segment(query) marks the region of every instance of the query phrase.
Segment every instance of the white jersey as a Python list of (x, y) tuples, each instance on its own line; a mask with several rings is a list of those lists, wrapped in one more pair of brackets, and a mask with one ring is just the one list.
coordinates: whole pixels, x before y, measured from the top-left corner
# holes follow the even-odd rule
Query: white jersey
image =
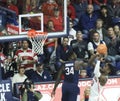
[(102, 90), (103, 86), (100, 85), (99, 80), (100, 74), (101, 76), (100, 69), (100, 61), (97, 61), (94, 71), (93, 83), (92, 83), (90, 92), (89, 101), (103, 101), (99, 98), (101, 98), (100, 95), (100, 94)]

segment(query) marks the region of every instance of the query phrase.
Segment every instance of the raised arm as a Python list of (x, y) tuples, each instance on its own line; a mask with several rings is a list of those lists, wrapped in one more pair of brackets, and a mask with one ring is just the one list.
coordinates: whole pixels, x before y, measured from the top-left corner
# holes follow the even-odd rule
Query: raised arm
[(56, 89), (58, 85), (59, 84), (61, 79), (60, 78), (62, 74), (64, 67), (65, 66), (62, 66), (58, 73), (57, 80), (56, 78), (55, 84), (53, 90), (51, 94), (51, 96), (52, 98), (55, 94)]

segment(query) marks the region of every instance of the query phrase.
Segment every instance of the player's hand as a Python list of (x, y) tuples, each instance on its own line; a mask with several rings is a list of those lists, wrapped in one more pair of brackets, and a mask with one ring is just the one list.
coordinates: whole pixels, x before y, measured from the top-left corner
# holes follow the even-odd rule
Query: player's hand
[(51, 96), (52, 97), (56, 96), (55, 95), (55, 91), (52, 91)]
[(105, 56), (103, 54), (99, 54), (97, 51), (96, 55), (98, 58), (98, 60), (103, 61), (103, 60)]

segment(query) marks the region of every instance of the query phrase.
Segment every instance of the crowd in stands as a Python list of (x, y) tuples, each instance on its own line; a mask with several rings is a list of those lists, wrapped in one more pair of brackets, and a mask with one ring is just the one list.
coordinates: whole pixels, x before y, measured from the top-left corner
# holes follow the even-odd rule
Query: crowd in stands
[[(67, 0), (67, 12), (69, 19), (69, 27), (68, 31), (69, 35), (65, 37), (61, 38), (51, 38), (47, 39), (44, 45), (44, 54), (40, 55), (36, 53), (34, 53), (31, 47), (31, 43), (27, 40), (22, 40), (6, 42), (1, 43), (0, 48), (0, 56), (2, 72), (2, 78), (5, 79), (11, 78), (12, 82), (12, 83), (23, 82), (27, 77), (34, 81), (35, 82), (43, 82), (55, 80), (57, 72), (58, 72), (61, 66), (64, 62), (69, 60), (67, 55), (69, 55), (71, 50), (73, 50), (76, 54), (78, 59), (87, 62), (88, 60), (91, 56), (92, 55), (96, 53), (96, 49), (99, 44), (106, 44), (108, 51), (107, 55), (104, 60), (103, 63), (104, 65), (104, 62), (111, 62), (115, 67), (116, 72), (115, 74), (111, 76), (115, 76), (120, 75), (120, 0)], [(45, 14), (44, 17), (45, 30), (49, 32), (62, 31), (64, 27), (63, 22), (63, 8), (62, 6), (63, 0), (26, 0), (26, 4), (23, 8), (20, 6), (24, 5), (23, 0), (7, 0), (5, 3), (5, 0), (2, 4), (6, 7), (11, 10), (15, 11), (17, 16), (24, 13), (31, 12), (42, 12)], [(80, 71), (80, 78), (88, 78), (93, 76), (93, 67), (88, 67), (86, 68), (82, 68)], [(53, 53), (54, 51), (55, 59), (54, 58), (50, 56), (54, 54)], [(3, 33), (1, 29), (0, 27), (0, 33)], [(60, 78), (64, 79), (64, 77)]]

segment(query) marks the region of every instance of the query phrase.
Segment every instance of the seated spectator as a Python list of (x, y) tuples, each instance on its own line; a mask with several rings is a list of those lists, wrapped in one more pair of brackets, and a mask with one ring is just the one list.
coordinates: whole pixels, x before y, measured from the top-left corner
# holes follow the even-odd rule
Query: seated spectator
[(107, 58), (111, 60), (115, 65), (117, 60), (117, 62), (120, 61), (120, 50), (119, 52), (120, 46), (120, 39), (116, 37), (116, 35), (113, 29), (113, 27), (109, 27), (108, 30), (108, 35), (107, 33), (108, 37), (108, 41), (107, 39), (106, 44), (108, 48), (108, 54)]
[(83, 40), (83, 35), (81, 31), (77, 31), (76, 35), (76, 39), (72, 40), (71, 43), (70, 43), (73, 49), (73, 50), (76, 54), (78, 59), (82, 59), (87, 58), (89, 57), (86, 57), (87, 49), (87, 42)]
[(120, 27), (117, 25), (114, 26), (114, 31), (116, 35), (117, 38), (120, 38)]
[(14, 4), (18, 7), (19, 14), (23, 14), (24, 7), (23, 6), (25, 5), (24, 0), (14, 0)]
[(70, 45), (71, 40), (76, 39), (76, 30), (73, 28), (74, 24), (72, 20), (70, 20), (69, 23), (69, 34), (68, 38), (69, 36), (69, 41), (68, 45)]
[(91, 56), (96, 53), (97, 49), (96, 51), (98, 45), (100, 44), (104, 44), (106, 43), (102, 40), (100, 40), (100, 34), (94, 30), (92, 31), (90, 37), (91, 35), (91, 40), (88, 44), (88, 49), (90, 57)]
[(5, 79), (6, 79), (10, 78), (14, 76), (15, 75), (13, 74), (18, 72), (16, 63), (15, 62), (11, 56), (7, 56), (4, 68), (5, 68)]
[(104, 40), (104, 39), (107, 34), (107, 30), (104, 28), (103, 27), (103, 20), (101, 19), (97, 19), (96, 24), (96, 28), (95, 29), (100, 35), (100, 40)]
[(117, 0), (112, 0), (110, 4), (108, 6), (108, 11), (110, 15), (112, 18), (112, 22), (114, 25), (120, 22), (120, 6)]
[(67, 0), (67, 12), (68, 10), (67, 14), (70, 19), (70, 20), (74, 20), (76, 18), (76, 14), (75, 9), (70, 0)]
[(1, 44), (0, 45), (0, 63), (1, 67), (0, 65), (1, 71), (2, 80), (3, 79), (5, 79), (5, 70), (4, 69), (5, 65), (6, 57), (3, 52), (3, 46), (5, 45)]
[(25, 69), (24, 65), (20, 65), (18, 71), (18, 73), (13, 75), (15, 76), (12, 77), (12, 86), (14, 89), (14, 84), (17, 83), (23, 83), (24, 81), (27, 77), (25, 74)]
[(45, 31), (50, 32), (55, 32), (55, 26), (53, 21), (52, 20), (48, 20), (46, 26)]
[(85, 13), (88, 3), (88, 1), (86, 0), (75, 0), (73, 3), (74, 9), (75, 7), (76, 14), (76, 18), (79, 19), (80, 19), (81, 15), (84, 13)]
[(45, 82), (52, 81), (52, 77), (49, 71), (45, 70), (44, 64), (42, 63), (38, 63), (40, 62), (36, 63), (36, 70), (32, 73), (31, 80), (34, 82)]
[(44, 44), (44, 51), (45, 59), (45, 63), (47, 63), (48, 64), (50, 60), (50, 57), (53, 51), (56, 50), (57, 44), (57, 38), (50, 38), (46, 40)]
[(85, 69), (81, 69), (80, 72), (80, 79), (88, 78), (87, 74), (87, 70)]
[(19, 13), (18, 11), (18, 7), (17, 6), (13, 4), (12, 0), (7, 0), (7, 8), (16, 12), (17, 17)]
[(53, 12), (54, 10), (54, 14), (53, 17), (50, 18), (50, 20), (52, 20), (54, 24), (55, 30), (56, 31), (63, 31), (63, 18), (60, 14), (60, 10), (58, 8), (54, 8)]
[(99, 15), (100, 19), (104, 20), (103, 21), (103, 26), (106, 30), (109, 26), (112, 26), (112, 18), (109, 13), (108, 11), (108, 7), (104, 5), (102, 7), (101, 5), (100, 12), (100, 17)]
[(51, 16), (55, 15), (54, 14), (54, 8), (58, 7), (58, 5), (55, 0), (47, 0), (47, 1), (43, 3), (41, 7), (41, 11), (42, 11), (44, 15)]
[(107, 5), (107, 1), (109, 0), (88, 0), (89, 2), (89, 4), (93, 4), (94, 5), (94, 9), (97, 10), (99, 10), (102, 5)]
[(81, 15), (81, 18), (79, 20), (80, 23), (79, 24), (80, 27), (78, 28), (81, 28), (83, 33), (87, 40), (88, 38), (89, 40), (89, 31), (95, 28), (95, 24), (98, 17), (98, 16), (94, 11), (93, 5), (88, 5), (85, 13)]
[(63, 15), (64, 9), (63, 10), (64, 5), (64, 1), (62, 0), (55, 0), (58, 5), (58, 9), (60, 10), (60, 15), (63, 16), (64, 14)]
[(57, 72), (59, 70), (63, 62), (64, 63), (66, 61), (68, 61), (68, 57), (69, 53), (72, 49), (72, 48), (69, 44), (68, 46), (69, 38), (68, 37), (64, 37), (62, 41), (62, 44), (57, 46), (59, 47), (56, 48), (56, 61), (55, 65)]

